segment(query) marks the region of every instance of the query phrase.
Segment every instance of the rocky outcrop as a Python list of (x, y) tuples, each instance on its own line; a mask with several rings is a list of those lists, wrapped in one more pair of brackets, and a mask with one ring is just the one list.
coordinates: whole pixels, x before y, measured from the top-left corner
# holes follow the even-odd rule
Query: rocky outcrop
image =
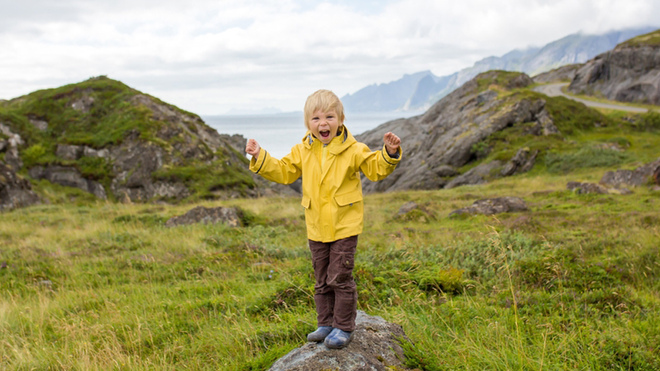
[(618, 45), (611, 51), (598, 55), (578, 70), (568, 89), (573, 93), (603, 96), (609, 99), (625, 102), (647, 103), (656, 105), (660, 104), (660, 43), (652, 40), (660, 37), (660, 29), (650, 34), (643, 35)]
[(201, 223), (204, 224), (224, 224), (233, 227), (238, 227), (242, 225), (242, 218), (243, 214), (240, 209), (233, 207), (227, 207), (207, 208), (200, 206), (189, 211), (183, 215), (170, 218), (165, 225), (168, 227)]
[(40, 202), (38, 195), (32, 191), (30, 182), (20, 177), (9, 167), (4, 162), (0, 162), (0, 211), (10, 210), (35, 204)]
[(610, 194), (627, 195), (633, 193), (629, 189), (624, 187), (610, 188), (606, 187), (601, 184), (592, 183), (586, 182), (577, 182), (573, 181), (567, 183), (567, 189), (574, 192), (578, 194)]
[(44, 179), (56, 184), (77, 188), (90, 193), (101, 199), (107, 199), (107, 194), (105, 188), (98, 182), (83, 177), (76, 168), (64, 166), (37, 166), (30, 169), (28, 173), (33, 179)]
[[(387, 179), (374, 183), (365, 181), (363, 187), (366, 192), (414, 189), (434, 189), (469, 184), (477, 184), (501, 174), (489, 174), (494, 168), (503, 166), (502, 163), (483, 164), (467, 173), (455, 178), (458, 168), (478, 159), (484, 143), (491, 135), (508, 127), (523, 123), (536, 122), (532, 135), (547, 135), (558, 133), (551, 116), (545, 109), (546, 101), (539, 96), (521, 97), (514, 94), (499, 96), (498, 89), (514, 89), (526, 86), (533, 82), (526, 74), (498, 71), (491, 71), (481, 74), (438, 102), (423, 115), (410, 118), (391, 121), (355, 137), (373, 149), (382, 147), (383, 134), (389, 131), (396, 133), (401, 139), (404, 152), (404, 157), (396, 170)], [(505, 173), (514, 173), (530, 169), (524, 165), (509, 169)], [(511, 158), (515, 163), (522, 160)]]
[[(23, 145), (24, 141), (19, 134), (15, 133), (9, 126), (8, 123), (0, 123), (0, 140), (0, 153), (5, 153), (4, 160), (5, 164), (11, 167), (14, 171), (18, 171), (23, 165), (22, 161), (19, 154), (19, 147)], [(7, 139), (2, 139), (3, 135)]]
[(544, 73), (542, 73), (533, 77), (533, 81), (537, 83), (546, 83), (564, 81), (569, 81), (573, 80), (578, 69), (584, 65), (582, 64), (572, 64), (563, 66)]
[(532, 168), (534, 164), (539, 151), (537, 150), (532, 151), (528, 148), (520, 148), (511, 160), (505, 164), (500, 173), (501, 176), (510, 176), (519, 173), (523, 173), (528, 171)]
[(473, 204), (467, 207), (452, 211), (449, 215), (452, 216), (466, 214), (477, 214), (490, 215), (508, 212), (520, 212), (529, 210), (524, 200), (518, 197), (501, 197), (497, 198), (485, 199), (475, 201)]
[(406, 370), (403, 364), (405, 357), (400, 341), (409, 341), (400, 325), (386, 322), (383, 318), (368, 315), (362, 311), (357, 311), (356, 326), (351, 343), (345, 348), (337, 350), (328, 348), (322, 343), (308, 343), (303, 346), (292, 351), (275, 362), (268, 371), (299, 371), (322, 370), (363, 371), (371, 370), (375, 371), (398, 370)]
[(473, 185), (486, 183), (489, 179), (493, 179), (495, 175), (501, 172), (502, 164), (500, 161), (496, 160), (491, 162), (481, 164), (465, 173), (458, 176), (445, 185), (445, 188), (449, 189), (465, 185)]
[(606, 172), (600, 181), (601, 184), (618, 188), (626, 187), (627, 186), (638, 187), (647, 184), (653, 183), (660, 184), (658, 179), (660, 176), (660, 158), (655, 161), (644, 165), (632, 170), (619, 170)]
[[(17, 172), (24, 166), (22, 151), (29, 150), (26, 162), (30, 176), (35, 179), (45, 179), (58, 184), (81, 189), (103, 199), (110, 198), (128, 202), (145, 202), (153, 200), (177, 201), (194, 196), (205, 199), (243, 197), (277, 194), (297, 194), (292, 188), (267, 182), (248, 171), (248, 162), (244, 155), (246, 139), (239, 135), (223, 135), (206, 125), (200, 117), (130, 88), (119, 82), (101, 76), (81, 83), (14, 99), (8, 109), (15, 110), (14, 115), (6, 115), (0, 126), (0, 152), (6, 164)], [(56, 101), (48, 110), (32, 102), (46, 99)], [(55, 137), (60, 143), (51, 143)]]
[(571, 191), (575, 192), (579, 194), (608, 194), (608, 189), (601, 185), (595, 183), (583, 182), (577, 182), (573, 181), (567, 183), (567, 189)]

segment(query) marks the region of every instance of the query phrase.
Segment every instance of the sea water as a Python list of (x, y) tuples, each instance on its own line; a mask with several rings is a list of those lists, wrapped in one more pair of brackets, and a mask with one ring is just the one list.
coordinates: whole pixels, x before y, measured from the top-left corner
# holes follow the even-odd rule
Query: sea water
[[(254, 115), (215, 115), (202, 117), (206, 124), (213, 128), (221, 134), (241, 134), (247, 139), (253, 138), (274, 157), (280, 158), (289, 153), (291, 148), (301, 141), (306, 131), (303, 121), (303, 113), (299, 112), (289, 113)], [(357, 135), (392, 120), (417, 115), (421, 112), (380, 112), (378, 113), (354, 113), (346, 115), (345, 125), (353, 135)]]

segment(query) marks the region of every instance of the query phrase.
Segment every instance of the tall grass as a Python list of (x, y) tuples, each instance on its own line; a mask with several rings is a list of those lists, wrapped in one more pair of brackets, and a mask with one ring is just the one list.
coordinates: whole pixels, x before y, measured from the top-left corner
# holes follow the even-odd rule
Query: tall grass
[[(566, 176), (529, 174), (484, 185), (437, 191), (415, 191), (366, 196), (365, 233), (360, 237), (355, 271), (361, 309), (402, 325), (414, 345), (407, 347), (407, 366), (424, 370), (525, 369), (652, 369), (660, 367), (660, 279), (658, 193), (640, 187), (633, 196), (579, 195), (565, 190)], [(306, 333), (315, 327), (312, 272), (301, 209), (297, 197), (199, 203), (204, 206), (240, 206), (249, 216), (247, 226), (234, 229), (220, 225), (200, 225), (166, 228), (163, 222), (198, 205), (159, 206), (92, 203), (42, 205), (1, 214), (0, 223), (0, 346), (1, 369), (122, 370), (182, 369), (265, 370), (279, 357), (305, 342)], [(524, 198), (531, 210), (524, 213), (448, 218), (449, 213), (480, 198), (514, 195)], [(406, 201), (415, 201), (425, 209), (401, 218), (396, 214)], [(582, 176), (598, 178), (598, 170), (585, 169)]]

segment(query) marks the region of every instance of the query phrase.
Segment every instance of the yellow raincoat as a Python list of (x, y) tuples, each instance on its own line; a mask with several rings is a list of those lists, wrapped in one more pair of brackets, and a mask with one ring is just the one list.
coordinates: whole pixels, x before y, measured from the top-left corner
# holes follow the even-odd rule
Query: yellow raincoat
[(279, 160), (270, 155), (262, 148), (257, 159), (251, 159), (250, 170), (276, 183), (290, 184), (302, 176), (302, 205), (305, 209), (305, 215), (308, 238), (314, 241), (329, 242), (360, 234), (363, 229), (363, 199), (360, 175), (360, 170), (370, 180), (375, 181), (383, 179), (392, 173), (401, 158), (402, 153), (400, 147), (398, 159), (390, 157), (385, 148), (373, 152), (364, 144), (357, 141), (344, 126), (343, 131), (326, 146), (308, 131), (301, 143), (294, 146), (289, 154)]

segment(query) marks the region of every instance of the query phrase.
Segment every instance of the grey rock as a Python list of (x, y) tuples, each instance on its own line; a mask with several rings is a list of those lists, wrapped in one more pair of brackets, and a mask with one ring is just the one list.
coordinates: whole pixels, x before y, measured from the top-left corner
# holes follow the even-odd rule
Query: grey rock
[(578, 70), (568, 89), (571, 92), (579, 94), (587, 94), (603, 96), (609, 99), (626, 102), (634, 102), (660, 105), (660, 45), (629, 45), (624, 43), (609, 51), (595, 57)]
[(539, 151), (538, 150), (530, 151), (529, 148), (520, 148), (511, 160), (505, 164), (500, 173), (501, 176), (510, 176), (515, 174), (522, 173), (529, 171), (533, 166), (535, 162), (536, 157)]
[(48, 123), (47, 121), (36, 118), (29, 118), (29, 122), (36, 128), (40, 131), (46, 131), (48, 128)]
[(44, 179), (57, 184), (65, 186), (77, 188), (90, 193), (101, 199), (107, 199), (107, 195), (105, 189), (100, 183), (83, 177), (75, 167), (60, 166), (54, 165), (56, 166), (37, 166), (30, 169), (28, 173), (33, 179)]
[(507, 212), (520, 212), (529, 210), (524, 200), (518, 197), (498, 197), (500, 198), (483, 199), (475, 201), (473, 204), (467, 207), (452, 211), (449, 216), (465, 214), (479, 214), (490, 215)]
[(0, 123), (0, 133), (8, 137), (15, 135), (15, 134), (8, 125), (4, 123)]
[(362, 311), (357, 311), (356, 326), (351, 343), (345, 348), (337, 350), (328, 348), (321, 343), (308, 343), (292, 351), (275, 362), (269, 370), (274, 371), (299, 371), (322, 370), (363, 371), (367, 370), (382, 371), (395, 369), (404, 370), (405, 355), (399, 341), (409, 341), (406, 336), (401, 326), (386, 321), (380, 317), (368, 315)]
[(94, 98), (86, 94), (80, 98), (70, 103), (71, 107), (75, 110), (85, 113), (89, 112), (94, 102)]
[(110, 157), (110, 153), (108, 149), (101, 149), (97, 150), (93, 148), (86, 146), (84, 146), (82, 155), (86, 157), (91, 157), (104, 158), (108, 159)]
[(554, 121), (548, 112), (544, 109), (536, 116), (536, 121), (540, 127), (542, 135), (546, 136), (556, 134), (560, 134), (559, 130), (554, 123)]
[(10, 133), (7, 142), (7, 148), (5, 154), (4, 160), (6, 164), (16, 171), (17, 171), (23, 167), (23, 163), (20, 157), (19, 152), (19, 147), (24, 144), (24, 142), (21, 137), (17, 134)]
[(502, 162), (498, 160), (495, 160), (488, 163), (483, 163), (461, 175), (455, 178), (445, 185), (446, 189), (454, 188), (459, 186), (468, 185), (473, 185), (486, 183), (488, 179), (496, 177), (502, 170), (498, 171), (502, 166)]
[(397, 214), (398, 215), (403, 215), (415, 209), (417, 209), (420, 207), (419, 206), (416, 202), (412, 201), (410, 201), (401, 206)]
[(66, 160), (76, 160), (80, 158), (83, 152), (83, 148), (82, 146), (62, 144), (58, 144), (56, 148), (56, 156)]
[(4, 163), (0, 161), (0, 211), (11, 210), (17, 208), (29, 206), (40, 202), (40, 199), (37, 194), (33, 192), (30, 182), (17, 175), (12, 168), (8, 166)]
[(600, 181), (601, 184), (618, 188), (625, 186), (639, 187), (651, 181), (658, 182), (658, 174), (660, 174), (660, 158), (657, 160), (639, 167), (633, 170), (619, 170), (606, 172)]
[(239, 208), (230, 207), (206, 208), (202, 206), (198, 206), (183, 215), (170, 218), (165, 225), (170, 227), (200, 223), (207, 224), (224, 224), (233, 227), (238, 227), (242, 225), (242, 212)]
[(593, 193), (598, 194), (607, 194), (609, 193), (607, 188), (601, 185), (595, 183), (579, 182), (567, 182), (567, 189), (575, 192), (579, 194), (589, 194)]
[(0, 153), (4, 152), (6, 150), (8, 146), (8, 142), (4, 140), (0, 140)]
[(574, 77), (578, 69), (584, 65), (580, 63), (581, 64), (572, 64), (560, 67), (547, 72), (542, 73), (533, 77), (534, 82), (539, 83), (545, 83), (565, 81), (571, 81)]
[(431, 169), (437, 176), (446, 178), (447, 177), (452, 177), (458, 175), (459, 173), (456, 169), (448, 165), (446, 165), (440, 164), (440, 165), (436, 167)]

